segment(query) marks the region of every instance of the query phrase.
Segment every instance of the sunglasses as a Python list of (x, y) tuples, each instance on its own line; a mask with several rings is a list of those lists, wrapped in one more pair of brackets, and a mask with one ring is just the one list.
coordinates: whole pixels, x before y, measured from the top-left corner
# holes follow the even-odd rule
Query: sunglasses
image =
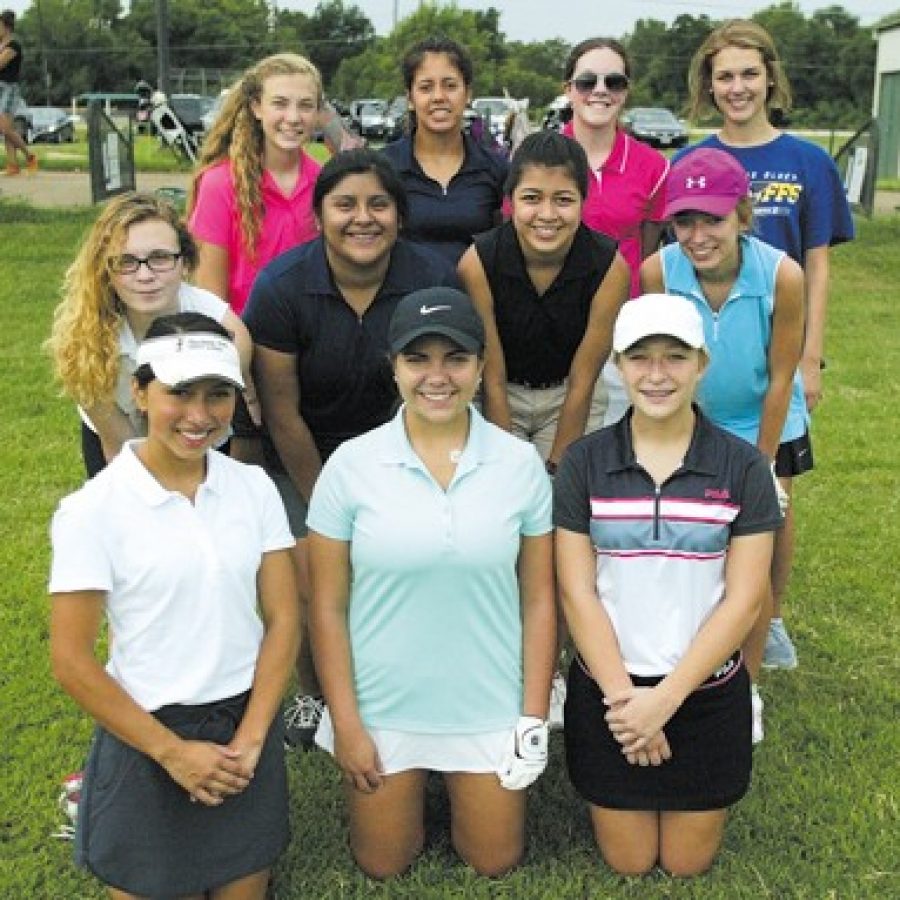
[(573, 85), (576, 91), (582, 94), (589, 94), (594, 91), (601, 80), (607, 91), (611, 93), (621, 93), (628, 89), (630, 82), (629, 78), (625, 74), (615, 72), (602, 74), (598, 74), (591, 71), (585, 71), (568, 82)]

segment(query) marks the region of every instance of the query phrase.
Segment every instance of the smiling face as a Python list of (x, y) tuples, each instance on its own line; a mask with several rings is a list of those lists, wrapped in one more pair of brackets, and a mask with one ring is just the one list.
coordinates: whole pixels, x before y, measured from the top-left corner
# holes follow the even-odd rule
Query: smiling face
[(182, 462), (195, 462), (203, 457), (207, 450), (220, 444), (225, 438), (234, 413), (236, 398), (236, 388), (228, 382), (215, 378), (207, 378), (179, 386), (168, 386), (155, 378), (144, 388), (135, 385), (134, 392), (136, 406), (147, 415), (147, 450), (152, 459)]
[(408, 95), (408, 99), (416, 117), (416, 128), (437, 134), (460, 132), (465, 108), (471, 98), (471, 91), (465, 83), (462, 72), (455, 66), (448, 54), (428, 52), (424, 54), (415, 72)]
[[(170, 271), (155, 272), (146, 264), (141, 264), (133, 273), (118, 273), (110, 270), (110, 282), (115, 293), (125, 309), (125, 314), (133, 328), (143, 331), (151, 320), (159, 316), (176, 312), (178, 303), (177, 298), (183, 275), (183, 262), (179, 258)], [(128, 228), (124, 243), (114, 255), (145, 259), (155, 251), (174, 253), (180, 252), (178, 237), (171, 225), (164, 221), (151, 219), (133, 224)]]
[(476, 393), (484, 363), (475, 353), (467, 352), (445, 337), (427, 335), (414, 341), (394, 358), (394, 374), (400, 395), (406, 406), (406, 415), (431, 425), (447, 425), (466, 415), (468, 406)]
[(386, 264), (398, 236), (399, 216), (395, 201), (373, 172), (347, 174), (322, 200), (319, 226), (323, 236), (329, 262), (333, 269), (356, 269)]
[[(614, 126), (628, 97), (628, 90), (620, 91), (610, 91), (606, 86), (604, 76), (608, 74), (625, 75), (625, 62), (620, 55), (610, 48), (604, 47), (589, 50), (580, 57), (575, 65), (572, 77), (565, 89), (577, 123), (589, 128), (602, 128)], [(574, 81), (587, 72), (591, 72), (599, 76), (595, 87), (588, 93), (580, 92), (575, 86)]]
[(700, 276), (721, 277), (736, 276), (740, 266), (739, 238), (742, 228), (738, 210), (734, 210), (723, 218), (698, 211), (686, 211), (675, 214), (672, 220), (672, 228), (677, 242)]
[(711, 67), (711, 86), (713, 102), (728, 123), (741, 126), (764, 124), (768, 122), (766, 103), (771, 81), (762, 54), (756, 49), (730, 46), (721, 50), (713, 57)]
[(564, 259), (571, 246), (581, 219), (583, 201), (576, 182), (568, 169), (562, 166), (549, 167), (537, 165), (528, 165), (523, 170), (520, 178), (511, 196), (512, 220), (526, 259)]
[(294, 153), (311, 139), (318, 116), (319, 93), (316, 82), (310, 75), (302, 74), (272, 75), (264, 80), (260, 98), (251, 102), (251, 110), (263, 130), (265, 152)]
[(656, 421), (667, 420), (684, 414), (690, 410), (696, 388), (706, 364), (706, 356), (701, 350), (693, 349), (675, 338), (667, 336), (651, 336), (638, 342), (616, 356), (616, 363), (621, 372), (626, 389), (635, 414)]

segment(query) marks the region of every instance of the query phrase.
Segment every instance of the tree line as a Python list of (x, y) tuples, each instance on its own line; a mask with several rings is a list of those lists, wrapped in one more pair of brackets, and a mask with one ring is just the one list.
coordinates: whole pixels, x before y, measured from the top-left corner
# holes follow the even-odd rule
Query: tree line
[[(470, 48), (475, 64), (474, 94), (531, 97), (532, 109), (544, 106), (561, 92), (562, 67), (571, 45), (557, 37), (533, 42), (508, 41), (503, 33), (501, 12), (493, 7), (485, 11), (464, 10), (453, 4), (424, 4), (384, 37), (376, 36), (373, 25), (358, 6), (338, 0), (321, 0), (312, 14), (280, 9), (274, 0), (169, 0), (170, 63), (179, 91), (214, 93), (261, 56), (284, 50), (304, 53), (321, 68), (328, 95), (347, 100), (363, 96), (393, 97), (404, 92), (399, 64), (404, 49), (416, 40), (435, 33), (447, 34)], [(156, 81), (156, 0), (133, 0), (127, 12), (119, 0), (35, 0), (19, 19), (18, 33), (24, 48), (23, 90), (30, 104), (68, 105), (74, 96), (87, 91), (131, 91), (138, 80)], [(852, 128), (866, 121), (871, 108), (876, 46), (871, 28), (861, 26), (858, 18), (837, 4), (805, 16), (796, 3), (783, 1), (752, 16), (773, 34), (795, 93), (794, 125)], [(637, 20), (632, 33), (620, 36), (633, 59), (634, 77), (631, 104), (666, 106), (680, 113), (686, 102), (686, 75), (690, 58), (708, 33), (721, 22), (706, 15), (681, 15), (671, 25), (651, 18)], [(602, 15), (598, 18), (585, 37), (602, 32)]]

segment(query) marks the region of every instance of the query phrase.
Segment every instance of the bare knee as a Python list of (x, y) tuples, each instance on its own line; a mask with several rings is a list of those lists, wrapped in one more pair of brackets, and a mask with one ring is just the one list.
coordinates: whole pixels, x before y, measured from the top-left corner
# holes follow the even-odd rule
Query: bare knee
[(421, 852), (424, 842), (424, 835), (420, 835), (418, 839), (406, 846), (394, 847), (388, 849), (382, 846), (376, 847), (370, 847), (358, 846), (351, 842), (351, 851), (357, 865), (367, 877), (376, 880), (385, 880), (402, 874), (408, 870)]
[(607, 866), (619, 875), (626, 876), (641, 876), (649, 874), (657, 865), (656, 847), (648, 847), (612, 848), (598, 843), (601, 854)]
[(505, 875), (516, 868), (521, 864), (524, 854), (524, 848), (521, 844), (501, 849), (481, 847), (463, 847), (454, 839), (454, 847), (460, 858), (478, 874), (485, 877), (495, 878)]
[(692, 853), (663, 853), (659, 862), (660, 866), (668, 875), (678, 878), (689, 878), (703, 874), (711, 868), (716, 855), (716, 848), (710, 852)]

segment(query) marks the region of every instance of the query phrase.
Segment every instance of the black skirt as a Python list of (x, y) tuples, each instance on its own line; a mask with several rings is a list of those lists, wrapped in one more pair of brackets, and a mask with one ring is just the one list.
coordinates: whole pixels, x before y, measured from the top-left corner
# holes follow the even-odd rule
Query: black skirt
[[(749, 787), (752, 760), (750, 688), (748, 675), (739, 655), (734, 656), (727, 671), (714, 676), (688, 697), (664, 728), (673, 757), (659, 766), (630, 765), (607, 725), (602, 692), (577, 656), (569, 669), (567, 696), (565, 706), (565, 746), (569, 777), (579, 794), (592, 804), (611, 809), (665, 811), (699, 811), (725, 808), (740, 799)], [(662, 678), (631, 676), (635, 686), (654, 686)]]
[[(267, 736), (253, 778), (245, 790), (213, 808), (190, 800), (188, 793), (153, 760), (122, 742), (100, 726), (96, 728), (86, 766), (76, 831), (75, 859), (105, 884), (135, 894), (152, 897), (194, 894), (218, 887), (273, 865), (289, 841), (288, 806), (281, 716), (277, 714)], [(198, 706), (172, 705), (157, 710), (153, 715), (181, 737), (227, 744), (232, 738), (244, 714), (249, 694)]]

